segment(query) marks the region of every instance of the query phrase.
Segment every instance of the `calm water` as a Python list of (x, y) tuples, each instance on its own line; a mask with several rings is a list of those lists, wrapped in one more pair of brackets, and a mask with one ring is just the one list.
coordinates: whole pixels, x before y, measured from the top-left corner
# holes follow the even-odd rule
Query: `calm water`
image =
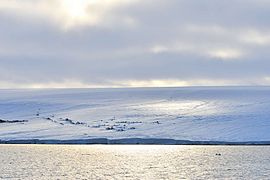
[[(207, 179), (219, 178), (240, 179), (270, 179), (270, 146), (174, 146), (142, 145), (67, 145), (0, 145), (0, 179)], [(215, 155), (218, 153), (222, 155)]]

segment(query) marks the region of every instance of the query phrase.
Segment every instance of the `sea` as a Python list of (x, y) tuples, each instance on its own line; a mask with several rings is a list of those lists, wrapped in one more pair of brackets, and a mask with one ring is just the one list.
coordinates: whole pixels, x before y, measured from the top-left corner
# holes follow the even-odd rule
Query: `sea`
[(152, 180), (165, 179), (270, 179), (270, 146), (220, 146), (184, 145), (12, 145), (2, 144), (0, 147), (0, 179), (36, 179), (40, 180), (45, 179), (122, 179), (148, 179)]

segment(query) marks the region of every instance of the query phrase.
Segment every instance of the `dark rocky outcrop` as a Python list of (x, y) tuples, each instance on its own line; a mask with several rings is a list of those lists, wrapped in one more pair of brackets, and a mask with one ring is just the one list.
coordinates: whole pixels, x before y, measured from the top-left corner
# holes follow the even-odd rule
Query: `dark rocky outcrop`
[(4, 120), (0, 119), (0, 123), (16, 123), (29, 122), (26, 120)]

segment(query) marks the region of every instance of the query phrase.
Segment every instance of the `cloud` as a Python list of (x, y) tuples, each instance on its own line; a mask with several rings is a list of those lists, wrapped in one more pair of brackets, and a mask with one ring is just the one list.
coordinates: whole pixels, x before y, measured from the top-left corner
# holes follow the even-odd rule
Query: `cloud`
[(238, 50), (234, 49), (218, 49), (210, 51), (209, 50), (209, 55), (212, 57), (222, 59), (238, 59), (243, 56), (242, 52)]
[(225, 1), (207, 0), (198, 2), (194, 0), (172, 0), (168, 1), (158, 0), (143, 1), (139, 0), (41, 0), (37, 1), (33, 0), (2, 0), (0, 6), (0, 87), (112, 87), (157, 86), (219, 85), (268, 85), (269, 81), (264, 77), (270, 77), (269, 45), (270, 41), (270, 26), (269, 17), (270, 3), (263, 0), (241, 0)]
[(0, 2), (0, 9), (4, 12), (6, 12), (12, 16), (23, 17), (27, 19), (36, 19), (41, 18), (47, 20), (52, 23), (58, 26), (64, 30), (68, 30), (80, 26), (102, 26), (111, 25), (111, 23), (117, 23), (115, 22), (108, 22), (111, 21), (119, 21), (128, 26), (133, 26), (137, 23), (132, 17), (117, 13), (117, 10), (125, 7), (140, 0), (128, 0), (124, 1), (120, 0), (75, 0), (77, 1), (69, 0), (42, 0), (36, 1), (28, 0), (24, 1), (16, 0), (4, 0)]
[(270, 30), (267, 31), (269, 32), (261, 32), (254, 30), (249, 30), (243, 33), (243, 34), (239, 36), (241, 41), (244, 41), (242, 42), (257, 46), (259, 45), (262, 46), (268, 46), (270, 43)]

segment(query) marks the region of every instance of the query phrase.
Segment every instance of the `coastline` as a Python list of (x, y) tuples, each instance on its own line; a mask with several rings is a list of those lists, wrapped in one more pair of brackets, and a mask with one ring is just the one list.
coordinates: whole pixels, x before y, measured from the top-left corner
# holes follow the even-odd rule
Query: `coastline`
[(46, 139), (28, 139), (6, 140), (0, 140), (0, 144), (38, 144), (59, 145), (89, 145), (93, 144), (114, 145), (167, 145), (270, 145), (270, 141), (248, 141), (240, 142), (218, 141), (197, 141), (183, 140), (167, 139), (145, 138), (130, 138), (116, 139), (98, 138), (95, 138), (91, 139), (72, 139), (68, 140)]

